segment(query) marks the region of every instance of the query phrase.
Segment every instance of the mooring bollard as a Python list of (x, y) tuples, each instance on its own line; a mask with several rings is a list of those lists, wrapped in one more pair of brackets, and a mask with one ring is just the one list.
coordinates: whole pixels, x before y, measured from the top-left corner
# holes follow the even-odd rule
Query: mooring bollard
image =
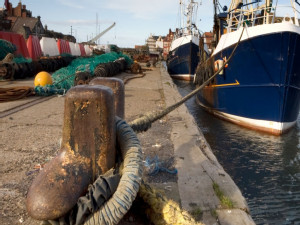
[(66, 96), (65, 103), (63, 134), (62, 144), (58, 155), (45, 165), (33, 182), (28, 192), (26, 205), (29, 215), (36, 219), (43, 220), (49, 220), (59, 218), (68, 212), (76, 203), (79, 197), (84, 194), (90, 184), (101, 174), (112, 168), (115, 164), (116, 151), (115, 146), (116, 139), (114, 97), (113, 91), (108, 87), (100, 85), (80, 85), (69, 90)]
[(125, 91), (124, 84), (122, 80), (117, 78), (110, 78), (98, 77), (96, 78), (95, 78), (88, 84), (93, 85), (103, 85), (109, 87), (113, 90), (115, 99), (115, 104), (114, 102), (115, 107), (115, 111), (117, 116), (124, 119), (125, 118), (125, 114), (124, 110), (125, 106)]

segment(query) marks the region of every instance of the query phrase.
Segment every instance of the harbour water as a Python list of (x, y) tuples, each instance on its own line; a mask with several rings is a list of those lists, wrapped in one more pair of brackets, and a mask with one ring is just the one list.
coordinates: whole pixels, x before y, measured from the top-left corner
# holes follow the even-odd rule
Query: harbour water
[[(300, 115), (296, 126), (290, 132), (279, 137), (253, 131), (230, 123), (219, 119), (206, 112), (196, 103), (195, 98), (191, 98), (186, 104), (211, 147), (218, 160), (240, 189), (247, 201), (251, 212), (251, 216), (258, 225), (271, 225), (300, 224)], [(175, 80), (174, 81), (183, 97), (195, 88), (191, 83)]]

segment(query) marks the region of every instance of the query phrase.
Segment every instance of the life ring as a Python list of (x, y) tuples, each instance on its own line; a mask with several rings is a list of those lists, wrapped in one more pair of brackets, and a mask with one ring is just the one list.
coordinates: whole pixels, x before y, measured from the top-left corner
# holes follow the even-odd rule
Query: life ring
[[(220, 59), (219, 59), (215, 61), (214, 64), (214, 71), (216, 72), (221, 68), (222, 68), (224, 64), (224, 60)], [(218, 73), (221, 75), (225, 72), (222, 70)]]

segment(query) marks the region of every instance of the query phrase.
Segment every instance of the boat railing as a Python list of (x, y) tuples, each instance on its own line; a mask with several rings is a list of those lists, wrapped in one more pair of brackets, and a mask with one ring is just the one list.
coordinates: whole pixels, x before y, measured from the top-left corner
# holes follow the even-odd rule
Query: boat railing
[[(271, 24), (276, 23), (287, 22), (292, 23), (299, 26), (298, 16), (300, 13), (295, 6), (281, 6), (283, 5), (272, 7), (274, 6), (265, 6), (265, 5), (255, 8), (249, 7), (249, 5), (244, 6), (246, 7), (237, 8), (229, 11), (227, 19), (227, 32), (231, 32), (236, 30), (245, 25), (249, 27), (265, 24)], [(292, 14), (294, 16), (291, 16), (291, 12)]]
[(197, 37), (200, 38), (200, 36), (201, 36), (199, 31), (196, 29), (192, 29), (190, 30), (185, 27), (177, 30), (176, 31), (173, 38), (174, 40), (181, 37), (189, 35), (192, 35)]

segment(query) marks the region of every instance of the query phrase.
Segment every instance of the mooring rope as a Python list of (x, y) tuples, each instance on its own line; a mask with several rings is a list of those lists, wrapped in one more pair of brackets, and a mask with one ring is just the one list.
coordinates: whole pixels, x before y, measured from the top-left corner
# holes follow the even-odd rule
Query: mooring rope
[[(151, 127), (152, 123), (162, 118), (177, 108), (200, 91), (201, 90), (222, 71), (229, 62), (233, 56), (236, 50), (240, 43), (245, 27), (243, 27), (243, 29), (239, 39), (232, 52), (228, 59), (218, 71), (217, 71), (208, 79), (201, 85), (193, 91), (184, 97), (178, 102), (170, 106), (163, 110), (156, 112), (153, 113), (149, 113), (141, 117), (130, 122), (129, 123), (133, 130), (137, 132), (142, 132), (147, 130)], [(214, 56), (212, 56), (207, 60), (209, 60)]]
[(165, 197), (151, 186), (142, 181), (138, 194), (149, 207), (146, 211), (147, 215), (155, 225), (204, 225), (200, 222), (196, 222), (192, 216), (186, 211), (180, 208), (178, 203)]
[(0, 88), (0, 103), (2, 102), (6, 102), (10, 101), (17, 100), (30, 96), (33, 96), (34, 94), (34, 90), (32, 87), (28, 87), (24, 86), (25, 87), (18, 87), (4, 88)]
[(138, 193), (142, 179), (143, 168), (142, 157), (142, 151), (140, 143), (135, 133), (129, 125), (123, 120), (117, 117), (116, 118), (116, 130), (117, 142), (119, 147), (119, 151), (123, 161), (122, 166), (117, 170), (113, 169), (102, 175), (91, 185), (89, 187), (86, 195), (79, 198), (74, 208), (65, 215), (57, 219), (53, 220), (44, 221), (44, 225), (83, 225), (113, 225), (118, 224), (125, 214), (127, 213)]
[(133, 131), (139, 132), (147, 130), (153, 122), (163, 117), (178, 107), (206, 86), (225, 66), (231, 59), (235, 52), (241, 40), (243, 33), (244, 27), (241, 35), (226, 63), (213, 75), (199, 87), (176, 103), (164, 110), (151, 114), (146, 115), (127, 124), (124, 121), (117, 119), (117, 133), (118, 141), (124, 161), (124, 167), (122, 170), (122, 176), (116, 191), (109, 200), (102, 205), (97, 212), (90, 210), (91, 214), (85, 218), (84, 225), (90, 225), (103, 224), (108, 225), (117, 224), (128, 211), (137, 194), (150, 206), (149, 209), (148, 214), (154, 224), (181, 225), (203, 224), (195, 221), (187, 211), (181, 209), (178, 203), (167, 199), (153, 188), (142, 181), (142, 152), (139, 141)]
[(143, 73), (142, 74), (128, 77), (125, 77), (123, 80), (124, 84), (127, 84), (130, 80), (138, 78), (142, 78), (147, 74)]

